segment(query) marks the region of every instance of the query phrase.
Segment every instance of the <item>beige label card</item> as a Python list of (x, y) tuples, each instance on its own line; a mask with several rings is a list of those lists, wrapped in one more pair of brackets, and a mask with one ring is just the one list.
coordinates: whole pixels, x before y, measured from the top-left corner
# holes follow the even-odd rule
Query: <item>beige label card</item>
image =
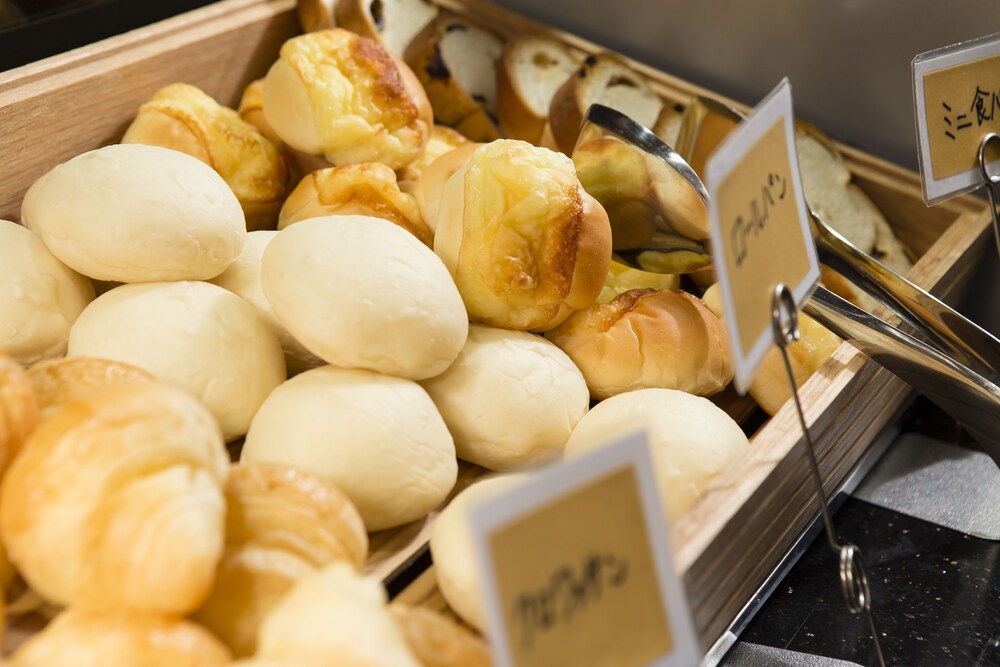
[(733, 131), (710, 158), (705, 168), (710, 199), (711, 243), (736, 372), (735, 380), (738, 391), (745, 392), (766, 352), (774, 342), (771, 314), (774, 289), (780, 282), (789, 287), (798, 306), (807, 298), (819, 278), (818, 260), (803, 195), (795, 149), (791, 92), (787, 79), (774, 90), (754, 112)]
[[(983, 182), (978, 165), (978, 150), (983, 137), (990, 132), (1000, 133), (1000, 37), (994, 36), (917, 56), (913, 61), (914, 93), (921, 172), (925, 199), (930, 203), (935, 203), (978, 187)], [(985, 157), (991, 163), (1000, 158), (1000, 151), (993, 151), (992, 147)]]
[(677, 667), (696, 664), (699, 653), (681, 583), (673, 572), (665, 521), (659, 506), (645, 437), (637, 435), (588, 455), (554, 466), (515, 489), (474, 509), (474, 530), (485, 577), (490, 634), (498, 667)]

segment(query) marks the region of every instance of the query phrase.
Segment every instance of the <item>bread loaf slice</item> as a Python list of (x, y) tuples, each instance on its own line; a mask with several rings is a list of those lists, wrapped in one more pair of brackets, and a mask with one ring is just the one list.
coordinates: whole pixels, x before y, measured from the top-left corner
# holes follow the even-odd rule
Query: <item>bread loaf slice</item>
[(506, 137), (523, 140), (538, 145), (549, 111), (552, 99), (558, 89), (572, 74), (579, 65), (570, 50), (560, 42), (546, 36), (534, 34), (525, 34), (509, 40), (504, 47), (497, 75), (497, 98), (499, 127)]
[(671, 147), (675, 147), (683, 119), (684, 107), (680, 104), (665, 104), (651, 129), (659, 138)]
[(357, 33), (380, 41), (389, 50), (395, 54), (402, 56), (413, 39), (423, 28), (437, 17), (439, 9), (427, 0), (336, 0), (335, 15), (337, 25)]
[(497, 69), (503, 47), (503, 41), (495, 34), (455, 16), (440, 15), (417, 35), (406, 50), (405, 59), (425, 88), (437, 122), (453, 127), (474, 141), (488, 142), (500, 137), (496, 122), (497, 100)]
[(657, 119), (664, 104), (663, 100), (651, 90), (645, 78), (630, 68), (616, 57), (609, 54), (602, 54), (589, 56), (581, 66), (557, 91), (550, 106), (550, 122), (553, 134), (561, 150), (567, 154), (571, 152), (575, 143), (583, 117), (590, 105), (598, 103), (620, 111), (646, 127), (652, 127)]

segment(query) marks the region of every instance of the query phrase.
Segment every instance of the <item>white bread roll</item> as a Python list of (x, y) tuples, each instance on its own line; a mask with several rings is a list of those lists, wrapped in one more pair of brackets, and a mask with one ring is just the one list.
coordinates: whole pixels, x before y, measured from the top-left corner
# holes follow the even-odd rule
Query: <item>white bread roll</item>
[(278, 231), (262, 230), (248, 233), (246, 243), (242, 252), (225, 271), (210, 282), (236, 294), (257, 308), (269, 324), (280, 342), (285, 358), (286, 368), (289, 375), (294, 375), (306, 370), (324, 365), (324, 361), (310, 352), (288, 332), (286, 328), (278, 321), (270, 304), (264, 294), (261, 282), (261, 261), (265, 249), (272, 239), (277, 236)]
[(24, 227), (10, 221), (0, 220), (0, 314), (0, 346), (19, 362), (28, 365), (40, 360), (55, 357), (65, 353), (70, 327), (88, 303), (94, 299), (94, 290), (90, 281), (69, 268), (53, 256), (40, 237)]
[(493, 470), (506, 470), (544, 462), (559, 457), (572, 430), (589, 408), (589, 395), (584, 377), (566, 354), (543, 338), (529, 333), (472, 325), (465, 346), (456, 360), (443, 374), (422, 383), (436, 404), (455, 440), (456, 450), (460, 458)]
[(440, 590), (448, 604), (465, 622), (482, 632), (486, 623), (483, 596), (483, 585), (473, 544), (471, 522), (471, 510), (478, 504), (524, 481), (528, 477), (522, 473), (495, 477), (479, 481), (456, 495), (442, 511), (432, 526), (430, 546)]
[(218, 421), (228, 441), (245, 434), (255, 412), (270, 392), (286, 378), (286, 372), (280, 344), (270, 326), (254, 307), (230, 292), (211, 284), (199, 282), (179, 282), (120, 286), (111, 290), (94, 301), (80, 316), (70, 333), (69, 355), (98, 357), (126, 362), (149, 372), (159, 379), (186, 389), (202, 401)]
[(617, 437), (645, 428), (651, 445), (654, 470), (666, 518), (672, 523), (693, 506), (708, 482), (750, 444), (739, 426), (731, 417), (707, 399), (671, 389), (645, 389), (615, 396), (599, 403), (580, 421), (567, 443), (566, 456), (575, 456), (605, 444)]
[(333, 216), (304, 220), (281, 231), (264, 252), (261, 273), (264, 292), (279, 321), (312, 352), (333, 365), (366, 369), (417, 380), (433, 377), (447, 368), (460, 352), (468, 333), (468, 319), (459, 292), (442, 262), (412, 234), (386, 220), (364, 216)]
[(221, 176), (207, 164), (187, 154), (157, 146), (117, 144), (84, 153), (56, 167), (30, 186), (22, 206), (22, 223), (40, 235), (52, 253), (71, 268), (94, 279), (124, 282), (203, 280), (219, 275), (241, 251), (247, 231), (241, 204)]
[(422, 667), (407, 646), (404, 634), (387, 609), (385, 590), (378, 579), (361, 577), (345, 563), (335, 563), (300, 580), (265, 620), (260, 631), (258, 660), (298, 666)]
[(422, 518), (445, 499), (457, 479), (457, 465), (453, 441), (438, 411), (425, 391), (416, 383), (363, 370), (324, 367), (302, 373), (274, 390), (254, 418), (241, 455), (242, 462), (273, 462), (298, 467), (323, 477), (345, 493), (358, 509), (369, 531), (381, 530)]
[(698, 298), (681, 291), (650, 289), (634, 289), (622, 293), (607, 303), (599, 303), (575, 313), (545, 336), (569, 356), (584, 375), (592, 397), (600, 400), (632, 390), (654, 387), (676, 389), (707, 397), (719, 392), (733, 379), (734, 370), (724, 326), (718, 317)]

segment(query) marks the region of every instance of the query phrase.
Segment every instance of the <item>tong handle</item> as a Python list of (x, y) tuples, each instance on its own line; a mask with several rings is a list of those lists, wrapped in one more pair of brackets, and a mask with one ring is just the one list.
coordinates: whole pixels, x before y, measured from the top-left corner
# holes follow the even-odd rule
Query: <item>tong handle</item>
[(804, 306), (804, 311), (839, 336), (850, 342), (868, 356), (925, 395), (962, 424), (999, 466), (1000, 464), (1000, 388), (995, 381), (973, 372), (940, 351), (858, 308), (820, 285)]
[(959, 363), (995, 383), (1000, 379), (1000, 340), (923, 289), (888, 269), (871, 257), (850, 244), (813, 213), (819, 255), (824, 263), (844, 275), (906, 321), (920, 334)]

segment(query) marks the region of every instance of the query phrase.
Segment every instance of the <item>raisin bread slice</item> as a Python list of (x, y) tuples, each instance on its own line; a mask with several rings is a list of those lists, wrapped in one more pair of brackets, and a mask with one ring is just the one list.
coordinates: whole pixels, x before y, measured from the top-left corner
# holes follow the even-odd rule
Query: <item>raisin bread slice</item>
[(378, 40), (389, 50), (395, 54), (402, 56), (416, 35), (420, 33), (439, 13), (438, 7), (427, 0), (337, 0), (335, 10), (336, 21), (339, 26), (365, 36)]
[(552, 38), (536, 34), (526, 34), (511, 39), (505, 44), (498, 72), (497, 89), (498, 120), (501, 131), (509, 138), (521, 139), (538, 145), (548, 116), (552, 99), (556, 92), (578, 67), (578, 62), (566, 46)]

